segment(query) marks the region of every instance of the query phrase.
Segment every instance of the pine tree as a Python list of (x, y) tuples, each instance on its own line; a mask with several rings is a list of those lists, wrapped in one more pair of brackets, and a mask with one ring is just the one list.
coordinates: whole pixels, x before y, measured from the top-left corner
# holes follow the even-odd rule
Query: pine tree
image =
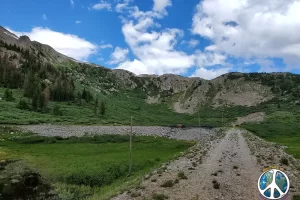
[(98, 98), (98, 97), (96, 97), (94, 108), (95, 115), (96, 113), (97, 115), (98, 103), (99, 105)]
[(103, 117), (104, 116), (106, 111), (105, 104), (102, 100), (100, 107), (100, 113)]
[(86, 100), (87, 96), (87, 93), (85, 87), (82, 93), (81, 98)]
[(4, 95), (4, 99), (7, 101), (14, 101), (15, 99), (13, 96), (13, 94), (11, 90), (7, 89), (6, 88)]

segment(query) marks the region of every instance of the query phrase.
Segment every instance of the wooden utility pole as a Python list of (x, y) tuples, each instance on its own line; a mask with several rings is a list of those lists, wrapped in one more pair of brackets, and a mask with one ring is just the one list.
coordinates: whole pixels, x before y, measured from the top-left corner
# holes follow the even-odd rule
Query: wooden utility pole
[(200, 117), (200, 109), (199, 107), (198, 114), (198, 121), (199, 125), (198, 123), (199, 127), (199, 134), (201, 134), (201, 130)]
[(224, 107), (222, 110), (222, 128), (224, 128), (223, 116), (224, 114), (223, 115), (224, 111)]
[(131, 115), (131, 124), (130, 139), (130, 143), (129, 158), (129, 171), (128, 176), (132, 175), (131, 174), (132, 168), (132, 129), (133, 131), (132, 126), (133, 117)]

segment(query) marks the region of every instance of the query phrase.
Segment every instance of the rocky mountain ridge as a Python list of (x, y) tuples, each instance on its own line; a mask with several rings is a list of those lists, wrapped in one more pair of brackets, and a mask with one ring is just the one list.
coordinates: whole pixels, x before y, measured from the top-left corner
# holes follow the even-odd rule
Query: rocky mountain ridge
[[(255, 74), (231, 73), (225, 74), (212, 80), (206, 80), (196, 77), (190, 78), (172, 74), (165, 74), (160, 76), (154, 75), (135, 75), (134, 73), (120, 69), (110, 69), (93, 64), (80, 62), (66, 56), (56, 51), (51, 47), (35, 41), (31, 41), (29, 37), (25, 36), (18, 37), (4, 28), (0, 26), (0, 58), (6, 56), (9, 60), (16, 68), (20, 68), (25, 60), (24, 53), (32, 54), (39, 62), (52, 64), (60, 69), (72, 74), (76, 81), (83, 85), (104, 93), (109, 94), (126, 90), (135, 90), (139, 92), (143, 95), (146, 102), (150, 104), (157, 103), (164, 103), (168, 104), (170, 108), (179, 113), (194, 113), (202, 106), (207, 105), (215, 107), (228, 106), (252, 106), (273, 99), (276, 95), (274, 91), (277, 87), (275, 83), (277, 79), (290, 75), (287, 73)], [(280, 87), (278, 92), (283, 92)], [(267, 84), (269, 80), (272, 84)]]

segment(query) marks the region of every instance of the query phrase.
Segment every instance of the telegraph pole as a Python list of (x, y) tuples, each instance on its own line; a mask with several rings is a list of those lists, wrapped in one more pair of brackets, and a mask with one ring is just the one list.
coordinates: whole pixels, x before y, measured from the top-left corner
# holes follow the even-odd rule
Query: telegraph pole
[(130, 143), (129, 158), (129, 171), (128, 176), (132, 175), (131, 174), (132, 168), (132, 129), (133, 131), (132, 126), (133, 117), (131, 115), (131, 124), (130, 139)]
[(201, 134), (201, 130), (200, 117), (200, 109), (199, 107), (198, 114), (198, 120), (199, 130), (199, 134)]
[(222, 110), (222, 128), (224, 128), (224, 124), (223, 119), (224, 107)]

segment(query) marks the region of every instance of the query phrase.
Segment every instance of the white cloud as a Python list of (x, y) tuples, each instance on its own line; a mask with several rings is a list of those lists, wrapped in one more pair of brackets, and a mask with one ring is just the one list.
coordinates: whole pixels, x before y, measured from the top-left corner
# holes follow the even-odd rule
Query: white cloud
[(260, 1), (256, 0), (203, 0), (198, 4), (196, 13), (193, 18), (192, 33), (205, 37), (213, 42), (212, 46), (206, 47), (206, 51), (214, 51), (221, 52), (234, 57), (247, 59), (252, 58), (267, 59), (276, 57), (284, 59), (285, 63), (299, 68), (300, 60), (300, 34), (298, 34), (300, 31), (300, 0), (279, 0), (275, 1), (271, 0)]
[[(181, 40), (185, 33), (181, 29), (171, 28), (162, 29), (155, 32), (153, 28), (161, 27), (155, 20), (167, 15), (164, 13), (159, 13), (156, 11), (145, 11), (147, 12), (140, 11), (138, 7), (134, 6), (129, 9), (129, 15), (134, 19), (126, 18), (123, 22), (122, 32), (123, 32), (125, 39), (135, 57), (132, 61), (126, 59), (126, 60), (118, 65), (117, 69), (125, 69), (137, 74), (159, 74), (159, 75), (167, 73), (185, 74), (189, 68), (196, 66), (199, 70), (206, 70), (206, 72), (202, 77), (210, 79), (221, 72), (229, 71), (227, 70), (208, 70), (204, 67), (212, 67), (216, 65), (227, 65), (226, 61), (227, 57), (223, 54), (211, 52), (203, 52), (197, 51), (191, 55), (176, 49), (177, 42)], [(194, 47), (200, 43), (195, 40), (191, 40), (186, 43)], [(164, 10), (166, 6), (162, 6), (160, 11)], [(195, 72), (194, 76), (200, 74)]]
[(47, 20), (48, 19), (46, 14), (43, 14), (42, 16), (44, 20)]
[(75, 5), (73, 0), (70, 0), (70, 3), (73, 8), (74, 6)]
[(112, 7), (111, 3), (109, 3), (103, 0), (100, 1), (100, 2), (94, 5), (93, 6), (92, 8), (96, 10), (101, 10), (105, 9), (109, 11), (113, 10), (112, 9)]
[(191, 39), (188, 43), (190, 47), (194, 48), (195, 47), (199, 44), (199, 41), (194, 39)]
[(76, 24), (80, 24), (83, 23), (79, 20), (75, 21)]
[(110, 44), (103, 44), (98, 47), (101, 49), (113, 48), (114, 47)]
[(202, 52), (198, 50), (197, 50), (194, 55), (195, 61), (195, 65), (201, 68), (206, 67), (218, 65), (224, 65), (222, 66), (229, 65), (227, 62), (226, 64), (227, 56), (223, 55), (219, 53), (211, 52)]
[(166, 8), (167, 7), (172, 5), (172, 4), (171, 0), (154, 0), (154, 3), (153, 10), (159, 12), (165, 12)]
[(117, 64), (125, 61), (126, 59), (127, 61), (127, 56), (129, 52), (129, 50), (127, 49), (123, 49), (119, 47), (116, 47), (114, 51), (110, 57), (110, 62), (109, 60), (108, 64)]
[(209, 80), (213, 79), (223, 74), (230, 72), (230, 68), (211, 69), (210, 70), (203, 67), (201, 67), (197, 69), (191, 77), (198, 77)]
[(141, 11), (136, 11), (139, 12), (138, 17), (138, 22), (134, 24), (133, 21), (128, 22), (123, 25), (122, 31), (125, 37), (125, 40), (130, 47), (133, 53), (137, 59), (131, 62), (127, 61), (119, 65), (118, 68), (126, 69), (138, 74), (143, 73), (157, 74), (172, 73), (183, 73), (190, 67), (194, 64), (194, 60), (193, 56), (188, 55), (185, 53), (180, 51), (176, 51), (175, 47), (177, 43), (177, 39), (183, 36), (183, 31), (176, 29), (166, 29), (159, 32), (151, 31), (146, 31), (155, 25), (152, 14), (149, 18), (146, 13), (141, 13)]
[(43, 44), (45, 44), (49, 45), (55, 49), (57, 51), (63, 54), (81, 61), (87, 60), (90, 55), (98, 53), (97, 52), (97, 45), (93, 44), (90, 42), (86, 40), (75, 35), (58, 32), (52, 30), (48, 28), (38, 27), (36, 27), (31, 30), (31, 32), (18, 32), (11, 30), (10, 31), (14, 33), (18, 36), (25, 35), (29, 36), (31, 40), (37, 41)]

